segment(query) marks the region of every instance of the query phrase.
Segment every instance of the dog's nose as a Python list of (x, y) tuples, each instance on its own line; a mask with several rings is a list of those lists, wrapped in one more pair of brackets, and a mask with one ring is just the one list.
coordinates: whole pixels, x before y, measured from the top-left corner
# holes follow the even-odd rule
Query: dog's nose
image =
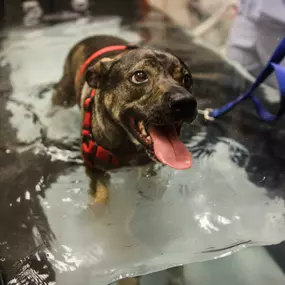
[(169, 95), (169, 105), (173, 116), (175, 120), (182, 120), (186, 121), (189, 120), (193, 120), (196, 118), (197, 112), (197, 102), (193, 95), (191, 93), (187, 92), (176, 92), (178, 93), (173, 93)]

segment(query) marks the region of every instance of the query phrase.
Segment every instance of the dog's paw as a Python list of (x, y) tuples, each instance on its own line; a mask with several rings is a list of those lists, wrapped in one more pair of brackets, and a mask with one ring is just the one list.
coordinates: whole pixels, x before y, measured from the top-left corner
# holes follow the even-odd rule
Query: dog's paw
[(97, 204), (106, 204), (108, 200), (109, 195), (109, 191), (107, 187), (100, 182), (98, 182), (95, 190), (92, 195), (93, 197), (94, 202)]

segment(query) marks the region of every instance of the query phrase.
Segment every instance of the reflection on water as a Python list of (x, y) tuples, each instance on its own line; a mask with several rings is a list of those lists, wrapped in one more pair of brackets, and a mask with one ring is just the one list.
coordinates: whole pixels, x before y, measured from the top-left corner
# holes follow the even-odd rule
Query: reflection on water
[[(75, 107), (70, 109), (52, 108), (50, 102), (53, 85), (60, 77), (65, 56), (70, 47), (77, 41), (94, 33), (118, 35), (132, 42), (138, 42), (140, 38), (137, 33), (120, 29), (118, 18), (109, 18), (103, 22), (84, 19), (74, 23), (30, 30), (11, 30), (3, 44), (1, 72), (4, 76), (7, 88), (0, 100), (2, 114), (0, 138), (1, 202), (0, 215), (3, 228), (0, 241), (2, 267), (7, 271), (7, 279), (12, 285), (20, 280), (25, 281), (30, 276), (35, 284), (79, 284), (83, 277), (86, 284), (106, 284), (120, 277), (142, 274), (170, 267), (175, 265), (225, 256), (247, 245), (276, 243), (284, 239), (284, 217), (285, 211), (282, 186), (284, 181), (284, 155), (281, 143), (283, 135), (278, 126), (266, 126), (258, 120), (247, 102), (217, 122), (205, 124), (200, 117), (194, 125), (183, 127), (183, 140), (194, 155), (194, 167), (186, 171), (179, 171), (158, 165), (118, 170), (110, 173), (110, 199), (107, 205), (96, 206), (88, 193), (89, 182), (82, 164), (78, 147), (80, 118), (79, 110)], [(179, 30), (173, 34), (166, 29), (165, 38), (155, 44), (173, 47), (174, 52), (188, 61), (193, 72), (209, 74), (196, 80), (195, 91), (200, 106), (218, 106), (236, 96), (246, 88), (248, 82), (217, 55), (193, 43)], [(208, 71), (219, 75), (214, 81)], [(230, 85), (228, 73), (236, 79)], [(147, 35), (158, 31), (150, 27)], [(275, 145), (279, 151), (276, 155)]]

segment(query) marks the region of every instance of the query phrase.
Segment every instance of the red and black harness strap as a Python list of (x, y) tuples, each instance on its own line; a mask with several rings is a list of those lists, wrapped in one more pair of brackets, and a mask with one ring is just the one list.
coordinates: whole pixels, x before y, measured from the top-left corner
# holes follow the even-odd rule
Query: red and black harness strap
[(84, 162), (88, 167), (93, 168), (96, 160), (112, 166), (112, 168), (116, 168), (120, 166), (119, 161), (115, 155), (108, 150), (97, 144), (92, 134), (91, 128), (92, 118), (92, 106), (94, 103), (94, 98), (96, 91), (94, 88), (84, 101), (84, 113), (82, 131), (82, 143), (81, 148)]
[[(112, 46), (108, 46), (101, 49), (92, 54), (91, 56), (87, 58), (80, 68), (76, 76), (76, 81), (79, 81), (82, 77), (84, 73), (94, 60), (101, 56), (111, 52), (119, 51), (123, 51), (129, 48), (128, 46), (122, 45), (116, 45)], [(80, 107), (81, 102), (80, 98), (78, 98), (77, 99), (78, 104)], [(79, 97), (80, 97), (81, 94), (79, 94)]]
[[(92, 114), (93, 104), (95, 104), (94, 99), (96, 93), (96, 89), (92, 89), (89, 95), (85, 99), (82, 107), (84, 112), (83, 118), (82, 133), (82, 141), (81, 148), (84, 162), (87, 167), (94, 168), (96, 162), (106, 164), (112, 168), (116, 168), (121, 167), (118, 158), (110, 151), (97, 144), (93, 136), (92, 131)], [(129, 48), (135, 48), (135, 46), (130, 46), (118, 45), (116, 46), (109, 46), (101, 49), (97, 51), (88, 58), (81, 67), (77, 75), (76, 80), (80, 80), (88, 66), (98, 57), (107, 53), (117, 51), (121, 51), (125, 50)]]

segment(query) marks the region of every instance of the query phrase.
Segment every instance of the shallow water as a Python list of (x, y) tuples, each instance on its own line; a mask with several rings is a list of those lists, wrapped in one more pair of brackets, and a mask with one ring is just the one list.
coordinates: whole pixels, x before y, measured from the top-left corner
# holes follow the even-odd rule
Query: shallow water
[[(284, 132), (281, 127), (284, 122), (271, 126), (258, 120), (250, 103), (246, 102), (224, 117), (212, 123), (206, 123), (200, 117), (194, 126), (184, 126), (182, 138), (194, 155), (193, 169), (178, 171), (161, 166), (124, 169), (112, 172), (110, 184), (111, 193), (108, 205), (102, 206), (94, 205), (88, 193), (89, 181), (84, 171), (79, 152), (79, 135), (80, 115), (77, 107), (69, 109), (52, 108), (50, 102), (52, 84), (60, 78), (64, 59), (71, 46), (81, 39), (94, 34), (107, 34), (118, 35), (134, 43), (147, 39), (151, 44), (168, 48), (188, 62), (195, 77), (195, 92), (200, 108), (219, 106), (243, 92), (249, 83), (236, 69), (218, 55), (195, 43), (178, 27), (160, 22), (156, 25), (145, 21), (145, 26), (132, 31), (120, 28), (120, 18), (112, 17), (97, 20), (86, 18), (74, 22), (45, 27), (7, 30), (6, 37), (2, 42), (1, 63), (1, 78), (5, 84), (0, 96), (1, 116), (0, 145), (1, 196), (0, 203), (1, 232), (0, 243), (1, 268), (9, 283), (50, 284), (79, 284), (83, 279), (85, 284), (106, 284), (123, 277), (144, 274), (182, 264), (222, 257), (247, 246), (278, 243), (284, 239), (285, 230), (284, 217), (285, 212), (284, 197)], [(265, 89), (259, 91), (264, 100), (268, 99), (270, 90)]]

